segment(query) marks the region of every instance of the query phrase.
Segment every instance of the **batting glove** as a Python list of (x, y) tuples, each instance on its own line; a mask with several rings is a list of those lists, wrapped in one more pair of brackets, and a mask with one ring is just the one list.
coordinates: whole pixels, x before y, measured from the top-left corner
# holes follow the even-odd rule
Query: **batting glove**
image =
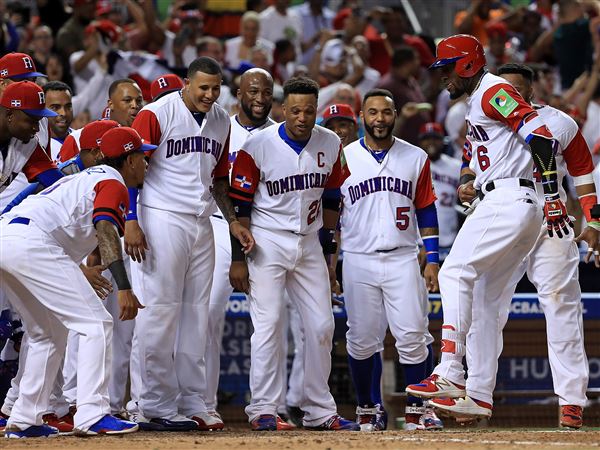
[(552, 238), (555, 232), (559, 239), (569, 234), (569, 225), (572, 229), (574, 226), (568, 215), (566, 208), (558, 193), (545, 196), (544, 214), (546, 219), (548, 234)]

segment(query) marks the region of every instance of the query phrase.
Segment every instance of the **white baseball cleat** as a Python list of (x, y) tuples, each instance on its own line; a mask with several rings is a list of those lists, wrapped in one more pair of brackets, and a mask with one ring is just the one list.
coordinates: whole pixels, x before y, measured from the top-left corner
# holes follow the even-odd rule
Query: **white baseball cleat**
[(456, 384), (445, 378), (436, 374), (433, 374), (429, 377), (417, 384), (408, 385), (405, 390), (409, 394), (417, 397), (426, 398), (457, 398), (466, 396), (465, 386)]
[(469, 419), (490, 418), (492, 414), (492, 405), (485, 402), (473, 399), (468, 396), (460, 398), (441, 398), (430, 400), (430, 406), (438, 410), (439, 411), (458, 419)]

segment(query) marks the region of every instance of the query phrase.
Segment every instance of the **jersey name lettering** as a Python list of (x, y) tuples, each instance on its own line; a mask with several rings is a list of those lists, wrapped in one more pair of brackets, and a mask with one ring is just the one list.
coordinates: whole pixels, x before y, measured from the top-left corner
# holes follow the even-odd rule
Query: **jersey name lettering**
[(326, 184), (329, 177), (329, 173), (311, 173), (309, 174), (299, 174), (290, 176), (273, 181), (267, 181), (265, 182), (269, 196), (277, 196), (288, 192), (304, 190), (314, 188), (323, 188)]
[(459, 183), (459, 181), (456, 177), (452, 177), (447, 175), (437, 173), (433, 171), (432, 171), (431, 175), (433, 180), (448, 184), (453, 186), (458, 187)]
[(348, 186), (348, 191), (350, 195), (351, 204), (354, 204), (358, 200), (370, 194), (382, 191), (387, 191), (397, 193), (411, 199), (413, 198), (413, 185), (412, 181), (408, 181), (393, 177), (380, 176), (368, 179), (353, 186)]
[(194, 136), (175, 140), (171, 139), (167, 140), (167, 149), (166, 158), (170, 158), (174, 156), (178, 156), (189, 153), (196, 153), (194, 152), (212, 154), (218, 161), (220, 156), (222, 148), (222, 144), (214, 139), (200, 136)]
[(483, 142), (488, 141), (489, 137), (481, 125), (472, 125), (468, 120), (466, 121), (467, 127), (467, 136), (468, 136), (478, 141)]

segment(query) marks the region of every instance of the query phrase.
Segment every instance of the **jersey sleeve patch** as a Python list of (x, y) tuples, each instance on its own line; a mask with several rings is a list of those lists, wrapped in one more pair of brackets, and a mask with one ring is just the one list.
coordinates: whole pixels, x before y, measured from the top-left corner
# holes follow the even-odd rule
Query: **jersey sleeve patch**
[(343, 183), (350, 175), (350, 171), (346, 161), (343, 149), (341, 143), (340, 147), (337, 160), (334, 164), (330, 177), (329, 177), (325, 186), (325, 189), (336, 189), (340, 188)]
[(252, 202), (257, 185), (260, 178), (260, 174), (253, 158), (248, 153), (241, 149), (238, 153), (232, 169), (232, 181), (229, 195), (234, 199), (248, 202)]
[(129, 201), (128, 192), (125, 186), (115, 179), (111, 179), (101, 181), (95, 186), (96, 196), (94, 200), (93, 221), (94, 224), (102, 220), (107, 220), (113, 223), (117, 228), (120, 236), (123, 236), (126, 216), (129, 206)]
[(518, 107), (518, 103), (505, 89), (501, 88), (489, 101), (493, 108), (497, 110), (502, 116), (506, 118)]
[(144, 141), (144, 143), (148, 143), (159, 146), (162, 134), (160, 124), (154, 112), (149, 110), (141, 110), (134, 120), (131, 126), (132, 128), (136, 129)]

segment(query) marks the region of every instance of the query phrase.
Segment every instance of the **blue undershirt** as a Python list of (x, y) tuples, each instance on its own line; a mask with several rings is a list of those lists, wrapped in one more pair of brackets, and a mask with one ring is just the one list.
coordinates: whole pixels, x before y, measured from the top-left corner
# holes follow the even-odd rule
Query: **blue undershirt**
[(361, 138), (359, 142), (373, 157), (379, 164), (381, 164), (387, 154), (387, 153), (389, 149), (375, 151), (368, 148), (365, 142), (364, 138)]
[(286, 132), (285, 127), (285, 123), (282, 123), (279, 127), (278, 131), (280, 138), (285, 142), (299, 155), (309, 142), (310, 138), (305, 141), (299, 141), (289, 138)]

